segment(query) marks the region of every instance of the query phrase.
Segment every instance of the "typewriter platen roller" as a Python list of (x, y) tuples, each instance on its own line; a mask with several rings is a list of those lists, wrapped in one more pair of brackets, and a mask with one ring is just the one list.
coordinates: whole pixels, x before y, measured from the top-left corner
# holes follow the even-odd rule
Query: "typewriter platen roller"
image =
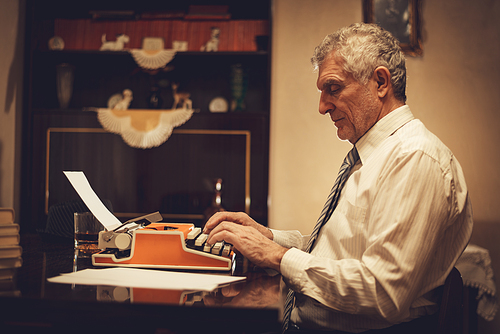
[(206, 244), (206, 235), (202, 234), (200, 229), (189, 223), (149, 223), (144, 227), (137, 228), (137, 221), (132, 229), (121, 227), (114, 231), (104, 231), (99, 233), (99, 247), (104, 250), (92, 256), (92, 263), (96, 266), (116, 266), (146, 268), (186, 269), (228, 271), (232, 269), (235, 255), (230, 244), (218, 243), (211, 245)]

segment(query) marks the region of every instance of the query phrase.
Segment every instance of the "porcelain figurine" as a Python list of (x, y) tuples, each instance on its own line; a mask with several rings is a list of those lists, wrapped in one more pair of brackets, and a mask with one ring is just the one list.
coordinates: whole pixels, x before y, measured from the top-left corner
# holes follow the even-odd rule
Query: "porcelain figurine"
[(107, 41), (106, 38), (106, 34), (103, 34), (101, 40), (102, 41), (102, 45), (100, 48), (101, 51), (119, 51), (124, 49), (124, 44), (129, 42), (129, 36), (122, 34), (118, 35), (116, 41)]
[(207, 41), (205, 45), (204, 45), (199, 49), (202, 51), (208, 51), (206, 52), (214, 51), (214, 52), (218, 51), (219, 40), (220, 30), (218, 27), (212, 27), (211, 30), (211, 38)]

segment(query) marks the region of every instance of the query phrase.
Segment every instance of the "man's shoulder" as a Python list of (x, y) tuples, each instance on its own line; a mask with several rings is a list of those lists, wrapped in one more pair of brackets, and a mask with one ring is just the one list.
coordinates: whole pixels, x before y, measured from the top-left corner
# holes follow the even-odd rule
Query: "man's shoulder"
[(401, 151), (407, 154), (421, 152), (436, 160), (448, 159), (452, 154), (451, 150), (434, 134), (426, 128), (424, 124), (419, 119), (413, 119), (398, 130), (395, 134), (398, 138), (401, 146)]

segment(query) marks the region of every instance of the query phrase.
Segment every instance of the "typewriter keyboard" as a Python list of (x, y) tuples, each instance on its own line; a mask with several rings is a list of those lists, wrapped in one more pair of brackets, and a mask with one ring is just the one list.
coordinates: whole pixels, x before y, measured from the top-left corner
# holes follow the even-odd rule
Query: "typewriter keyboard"
[(207, 243), (208, 234), (201, 233), (201, 227), (196, 227), (188, 233), (186, 241), (186, 246), (189, 248), (198, 250), (216, 255), (227, 257), (231, 256), (232, 245), (223, 241), (218, 242), (213, 245)]

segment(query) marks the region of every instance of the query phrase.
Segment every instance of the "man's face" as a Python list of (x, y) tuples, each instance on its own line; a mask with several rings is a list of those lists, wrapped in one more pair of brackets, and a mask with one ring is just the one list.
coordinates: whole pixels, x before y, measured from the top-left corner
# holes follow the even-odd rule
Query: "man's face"
[(332, 120), (337, 128), (337, 135), (342, 140), (347, 140), (353, 144), (355, 143), (378, 121), (381, 111), (382, 104), (377, 95), (377, 83), (372, 76), (366, 85), (359, 84), (350, 73), (346, 73), (342, 68), (339, 62), (332, 52), (319, 68), (317, 87), (321, 93), (319, 107), (319, 111), (322, 115), (329, 113)]

